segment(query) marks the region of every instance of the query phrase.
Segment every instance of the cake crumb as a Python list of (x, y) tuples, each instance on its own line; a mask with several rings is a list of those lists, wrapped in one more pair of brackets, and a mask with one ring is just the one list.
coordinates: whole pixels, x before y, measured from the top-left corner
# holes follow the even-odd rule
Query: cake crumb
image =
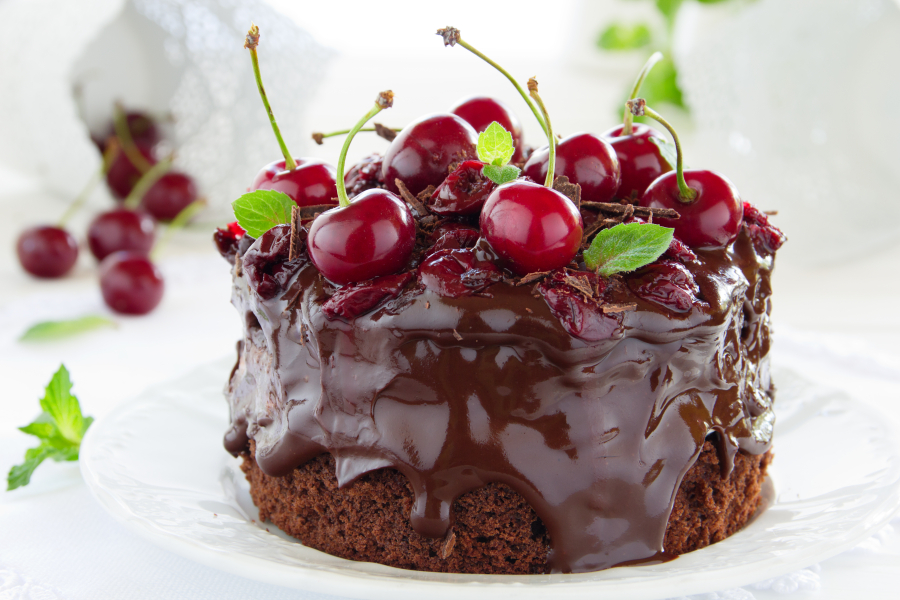
[(532, 309), (526, 307), (525, 310), (525, 311), (529, 313), (533, 313)]
[(456, 329), (453, 329), (453, 334), (454, 338), (458, 341), (461, 341), (463, 338), (457, 331)]
[(426, 301), (425, 306), (426, 309), (430, 309), (430, 301)]
[(446, 537), (441, 549), (441, 558), (446, 559), (452, 554), (455, 546), (456, 539), (455, 532), (451, 529), (449, 533)]

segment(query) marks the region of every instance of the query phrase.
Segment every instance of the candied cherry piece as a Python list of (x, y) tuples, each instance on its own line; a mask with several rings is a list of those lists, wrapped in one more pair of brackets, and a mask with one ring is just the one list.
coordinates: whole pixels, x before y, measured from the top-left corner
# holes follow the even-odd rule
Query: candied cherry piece
[[(337, 193), (340, 206), (320, 214), (311, 225), (307, 242), (310, 259), (323, 276), (337, 285), (342, 285), (369, 280), (395, 273), (407, 266), (415, 246), (416, 231), (412, 215), (406, 204), (390, 191), (376, 188), (364, 191), (351, 201), (347, 195), (344, 176), (338, 180)], [(363, 125), (382, 110), (392, 105), (393, 95), (389, 90), (379, 94), (372, 109), (351, 129), (344, 143), (338, 162), (338, 173), (343, 174), (346, 156), (353, 138)]]
[(697, 295), (699, 290), (691, 273), (679, 262), (664, 260), (644, 266), (633, 273), (626, 276), (627, 284), (634, 294), (641, 298), (655, 303), (680, 313), (688, 312), (698, 300)]
[(322, 305), (322, 309), (327, 319), (332, 320), (338, 318), (350, 319), (370, 311), (387, 300), (397, 297), (404, 288), (413, 279), (413, 273), (408, 272), (380, 277), (341, 288)]
[[(290, 225), (277, 225), (265, 233), (246, 250), (242, 257), (243, 269), (250, 287), (254, 290), (261, 299), (268, 300), (273, 298), (284, 290), (292, 276), (307, 262), (307, 256), (301, 252), (293, 261), (289, 261), (291, 230)], [(302, 228), (298, 233), (301, 244), (307, 239), (307, 231)], [(243, 236), (241, 242), (249, 236)]]
[(446, 177), (451, 164), (467, 160), (476, 160), (477, 133), (465, 120), (453, 114), (440, 113), (425, 116), (407, 125), (390, 144), (384, 156), (382, 168), (382, 176), (387, 189), (394, 193), (400, 193), (395, 181), (398, 177), (414, 196), (430, 185), (438, 186)]
[(622, 135), (623, 126), (614, 127), (602, 134), (614, 149), (620, 166), (620, 183), (615, 197), (627, 200), (638, 200), (654, 180), (661, 175), (672, 170), (671, 166), (660, 154), (659, 146), (652, 142), (651, 138), (663, 139), (660, 133), (648, 126), (641, 124), (632, 124), (633, 132), (629, 135)]
[(213, 240), (220, 255), (233, 264), (238, 253), (240, 242), (246, 233), (240, 225), (235, 221), (227, 225), (223, 228), (217, 228), (213, 235)]
[(511, 133), (515, 150), (510, 162), (515, 163), (522, 161), (524, 151), (522, 126), (519, 120), (502, 101), (486, 96), (472, 96), (459, 101), (455, 106), (451, 108), (450, 112), (460, 117), (470, 124), (476, 132), (484, 132), (492, 122), (497, 122), (507, 131)]
[(263, 167), (256, 176), (249, 190), (274, 190), (284, 193), (301, 206), (333, 204), (336, 197), (336, 173), (333, 167), (317, 159), (295, 159), (288, 149), (276, 121), (265, 91), (262, 81), (257, 52), (260, 37), (259, 28), (254, 24), (247, 34), (244, 47), (249, 50), (255, 78), (260, 97), (268, 115), (275, 136), (283, 156), (283, 160), (275, 161)]
[[(613, 199), (618, 189), (620, 181), (620, 169), (616, 152), (609, 142), (593, 134), (587, 133), (578, 133), (562, 139), (557, 146), (556, 166), (554, 170), (555, 177), (566, 176), (570, 182), (581, 186), (582, 199), (595, 202), (608, 202)], [(549, 147), (545, 146), (534, 151), (524, 166), (523, 171), (525, 175), (535, 181), (543, 181), (548, 175)]]
[(198, 197), (197, 187), (193, 179), (188, 175), (177, 172), (169, 172), (164, 175), (146, 191), (141, 202), (141, 208), (159, 221), (167, 222), (172, 220)]
[(673, 127), (660, 115), (647, 106), (643, 99), (639, 98), (626, 103), (634, 116), (647, 116), (661, 123), (672, 135), (677, 151), (676, 170), (664, 174), (652, 182), (641, 198), (640, 204), (646, 207), (675, 209), (681, 217), (677, 219), (657, 218), (658, 224), (673, 228), (675, 236), (691, 247), (712, 249), (725, 247), (737, 238), (743, 219), (743, 204), (735, 187), (726, 177), (709, 170), (683, 170), (683, 153), (679, 138)]
[(478, 213), (495, 186), (495, 182), (483, 175), (483, 167), (487, 164), (476, 160), (462, 162), (453, 172), (448, 175), (432, 194), (429, 208), (432, 212), (442, 215), (458, 215), (462, 216)]
[(358, 163), (349, 169), (344, 178), (344, 180), (348, 195), (351, 199), (362, 192), (371, 189), (378, 187), (384, 187), (384, 182), (382, 174), (382, 167), (383, 159), (380, 154), (375, 153), (364, 158)]
[(498, 282), (502, 281), (503, 275), (499, 268), (490, 261), (480, 260), (472, 248), (451, 250), (447, 249), (439, 251), (429, 256), (419, 267), (418, 276), (420, 283), (441, 295), (455, 298), (475, 294)]
[(763, 213), (749, 202), (743, 202), (743, 227), (747, 229), (749, 235), (757, 251), (761, 254), (773, 254), (780, 248), (787, 239), (781, 230), (769, 223), (768, 216)]
[(580, 247), (583, 231), (582, 217), (574, 205), (566, 196), (548, 187), (525, 181), (515, 181), (497, 187), (487, 200), (482, 210), (480, 222), (482, 235), (496, 253), (503, 259), (510, 270), (519, 275), (556, 269), (569, 265)]
[(457, 223), (451, 223), (438, 226), (430, 236), (433, 243), (431, 247), (426, 250), (426, 256), (442, 250), (450, 250), (474, 247), (480, 238), (480, 232), (477, 228)]
[(163, 275), (145, 254), (129, 251), (120, 251), (107, 256), (100, 265), (100, 286), (104, 301), (113, 310), (121, 314), (141, 315), (149, 313), (158, 305), (162, 298), (164, 290)]
[(132, 251), (138, 254), (148, 254), (153, 246), (155, 235), (155, 221), (150, 215), (141, 210), (132, 210), (125, 208), (119, 208), (99, 215), (92, 221), (88, 229), (88, 244), (92, 254), (99, 260), (103, 260), (109, 255), (118, 251)]
[(41, 278), (58, 278), (69, 272), (77, 260), (78, 252), (78, 245), (73, 235), (61, 227), (49, 226), (38, 226), (26, 230), (20, 234), (16, 245), (17, 255), (21, 265), (28, 273)]
[[(621, 337), (623, 332), (622, 325), (622, 313), (605, 314), (600, 301), (606, 286), (605, 282), (594, 273), (578, 272), (569, 275), (559, 269), (542, 280), (536, 287), (544, 298), (551, 312), (560, 322), (563, 327), (569, 334), (588, 342), (594, 342)], [(599, 297), (588, 301), (583, 291), (584, 287), (596, 289)], [(572, 279), (581, 280), (581, 285), (577, 287), (571, 284)]]

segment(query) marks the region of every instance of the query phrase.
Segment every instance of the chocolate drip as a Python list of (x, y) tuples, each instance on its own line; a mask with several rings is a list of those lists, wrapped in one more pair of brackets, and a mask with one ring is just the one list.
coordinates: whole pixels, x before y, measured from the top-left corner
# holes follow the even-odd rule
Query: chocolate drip
[(714, 437), (727, 472), (738, 449), (760, 455), (771, 446), (772, 390), (768, 369), (770, 272), (773, 258), (758, 254), (745, 231), (728, 250), (697, 251), (698, 259), (687, 266), (699, 288), (698, 300), (688, 312), (674, 312), (619, 285), (615, 304), (634, 304), (636, 309), (621, 313), (622, 323), (613, 338), (590, 344), (567, 333), (541, 296), (510, 281), (491, 285), (488, 296), (447, 297), (414, 286), (376, 310), (350, 320), (327, 320), (321, 308), (331, 292), (311, 263), (300, 268), (283, 293), (265, 301), (248, 288), (244, 277), (235, 277), (234, 302), (241, 313), (254, 315), (227, 391), (235, 424), (226, 444), (231, 452), (247, 437), (255, 439), (258, 464), (267, 475), (282, 476), (324, 451), (333, 454), (340, 486), (374, 469), (396, 468), (410, 480), (416, 499), (410, 522), (419, 534), (442, 538), (451, 530), (450, 508), (457, 496), (491, 482), (507, 483), (531, 504), (547, 528), (553, 545), (548, 561), (554, 572), (585, 572), (627, 563), (662, 560), (662, 541), (676, 491), (709, 435)]

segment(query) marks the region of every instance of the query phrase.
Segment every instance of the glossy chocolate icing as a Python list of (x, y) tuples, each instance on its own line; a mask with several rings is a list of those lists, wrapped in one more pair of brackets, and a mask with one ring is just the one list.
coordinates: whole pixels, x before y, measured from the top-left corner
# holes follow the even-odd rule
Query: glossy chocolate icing
[(774, 418), (768, 361), (771, 252), (758, 253), (745, 229), (727, 250), (697, 251), (697, 260), (686, 265), (700, 290), (689, 311), (677, 312), (636, 295), (627, 285), (616, 289), (614, 301), (637, 304), (636, 310), (622, 313), (610, 339), (589, 343), (569, 334), (534, 288), (496, 282), (483, 294), (452, 298), (412, 285), (399, 296), (356, 318), (327, 320), (322, 307), (332, 289), (311, 264), (302, 264), (285, 286), (285, 291), (265, 301), (252, 290), (237, 260), (232, 301), (245, 321), (245, 336), (227, 390), (233, 423), (225, 445), (234, 454), (247, 450), (249, 437), (256, 440), (256, 459), (265, 473), (281, 477), (324, 451), (333, 454), (340, 486), (374, 469), (395, 468), (407, 477), (416, 496), (410, 522), (419, 534), (444, 537), (451, 525), (451, 504), (459, 495), (490, 482), (505, 482), (527, 499), (547, 528), (553, 546), (547, 561), (554, 572), (587, 572), (621, 564), (663, 559), (663, 537), (677, 488), (709, 435), (716, 441), (727, 472), (738, 449), (758, 455), (769, 449)]

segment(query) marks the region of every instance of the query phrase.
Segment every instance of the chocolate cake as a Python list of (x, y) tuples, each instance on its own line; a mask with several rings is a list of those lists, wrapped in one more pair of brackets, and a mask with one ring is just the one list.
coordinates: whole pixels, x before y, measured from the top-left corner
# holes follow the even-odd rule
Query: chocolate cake
[[(721, 540), (743, 526), (758, 506), (772, 439), (772, 385), (769, 373), (770, 271), (781, 236), (754, 207), (745, 204), (743, 228), (729, 248), (691, 251), (676, 240), (662, 258), (632, 273), (603, 280), (575, 267), (518, 279), (497, 268), (488, 246), (433, 251), (436, 243), (462, 226), (445, 224), (420, 237), (413, 265), (403, 273), (340, 288), (323, 279), (304, 251), (288, 260), (291, 226), (276, 226), (254, 242), (246, 237), (221, 246), (234, 264), (233, 301), (246, 326), (227, 390), (233, 424), (225, 439), (228, 451), (243, 458), (253, 498), (265, 518), (308, 545), (342, 557), (422, 570), (482, 573), (581, 572), (663, 559)], [(439, 279), (449, 260), (458, 268), (456, 278)], [(586, 223), (599, 218), (596, 207), (581, 207)], [(306, 228), (300, 228), (294, 242), (302, 244)]]

